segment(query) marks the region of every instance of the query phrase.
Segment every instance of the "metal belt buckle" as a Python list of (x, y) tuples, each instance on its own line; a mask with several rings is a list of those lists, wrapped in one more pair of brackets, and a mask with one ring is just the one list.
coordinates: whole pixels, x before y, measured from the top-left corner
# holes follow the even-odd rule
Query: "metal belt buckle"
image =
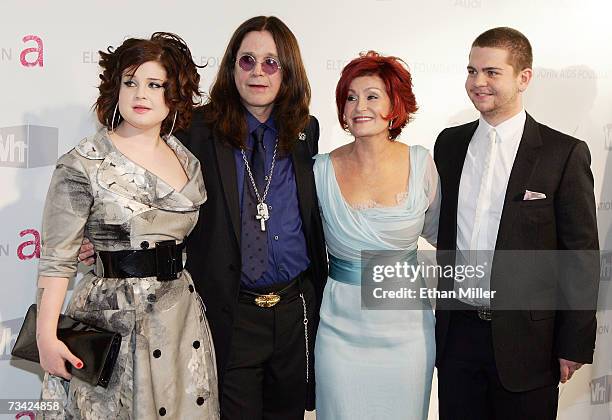
[(258, 296), (254, 299), (255, 304), (260, 307), (269, 308), (267, 307), (272, 307), (278, 303), (280, 301), (281, 297), (278, 295), (274, 293), (268, 293), (270, 294), (266, 294)]
[(485, 307), (479, 307), (477, 310), (478, 315), (479, 319), (486, 321), (491, 321), (492, 317), (492, 313), (491, 308)]
[(174, 280), (178, 278), (178, 273), (179, 273), (177, 261), (177, 246), (175, 241), (171, 240), (156, 242), (155, 251), (156, 268), (157, 274), (157, 279), (161, 281), (170, 280)]

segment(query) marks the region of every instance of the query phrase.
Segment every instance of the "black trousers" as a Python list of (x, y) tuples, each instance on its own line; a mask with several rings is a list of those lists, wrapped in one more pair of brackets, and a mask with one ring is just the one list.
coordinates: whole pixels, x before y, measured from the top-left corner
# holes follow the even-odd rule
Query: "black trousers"
[[(306, 349), (304, 325), (304, 307), (300, 292), (303, 294), (306, 304), (308, 320), (313, 320), (315, 308), (315, 293), (307, 273), (299, 283), (299, 287), (274, 306), (269, 308), (259, 307), (253, 303), (253, 299), (240, 296), (234, 324), (233, 336), (229, 359), (225, 373), (222, 394), (221, 417), (226, 420), (258, 419), (273, 420), (303, 420), (307, 394), (306, 371)], [(314, 334), (310, 322), (309, 329), (310, 358), (313, 357)], [(309, 380), (314, 380), (311, 372)]]
[(440, 420), (551, 420), (556, 418), (558, 399), (558, 384), (525, 392), (511, 392), (505, 389), (500, 382), (495, 363), (490, 321), (479, 320), (476, 311), (452, 311), (445, 349), (438, 367), (438, 391)]

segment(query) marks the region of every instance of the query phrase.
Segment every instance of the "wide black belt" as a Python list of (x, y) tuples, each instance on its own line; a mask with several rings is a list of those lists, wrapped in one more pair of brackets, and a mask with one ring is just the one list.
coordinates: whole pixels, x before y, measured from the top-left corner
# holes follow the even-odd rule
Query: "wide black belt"
[(136, 250), (106, 251), (98, 251), (97, 257), (102, 265), (104, 272), (100, 273), (103, 277), (112, 278), (132, 278), (157, 277), (157, 280), (164, 281), (174, 280), (178, 278), (183, 268), (182, 252), (184, 248), (184, 243), (177, 244), (174, 240), (155, 242), (155, 248)]

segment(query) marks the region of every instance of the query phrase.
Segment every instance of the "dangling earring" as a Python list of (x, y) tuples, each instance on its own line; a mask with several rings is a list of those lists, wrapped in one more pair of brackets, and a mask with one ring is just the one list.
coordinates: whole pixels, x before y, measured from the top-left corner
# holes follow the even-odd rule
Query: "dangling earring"
[(170, 130), (168, 134), (168, 137), (172, 134), (175, 124), (177, 117), (177, 110), (175, 110), (175, 114), (174, 116), (172, 125)]
[(343, 117), (343, 122), (342, 127), (344, 131), (348, 131), (348, 125), (346, 121), (346, 117), (345, 115), (341, 116)]
[(393, 127), (393, 120), (389, 120), (389, 126), (388, 124), (389, 134), (388, 139), (393, 140), (392, 136), (391, 131)]
[[(118, 103), (117, 103), (114, 109), (114, 110), (111, 122), (111, 132), (113, 132), (115, 131), (114, 127), (114, 123), (118, 108)], [(121, 115), (119, 115), (119, 118), (121, 118)]]

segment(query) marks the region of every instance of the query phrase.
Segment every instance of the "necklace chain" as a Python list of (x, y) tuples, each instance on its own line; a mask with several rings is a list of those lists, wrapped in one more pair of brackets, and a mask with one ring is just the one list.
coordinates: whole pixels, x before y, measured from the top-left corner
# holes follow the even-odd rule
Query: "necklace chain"
[(271, 166), (266, 185), (262, 196), (259, 192), (256, 185), (251, 169), (243, 149), (241, 149), (242, 158), (245, 164), (245, 168), (247, 171), (249, 178), (258, 201), (258, 203), (264, 203), (270, 188), (273, 173), (275, 165), (276, 157), (277, 154), (278, 138), (275, 143)]

